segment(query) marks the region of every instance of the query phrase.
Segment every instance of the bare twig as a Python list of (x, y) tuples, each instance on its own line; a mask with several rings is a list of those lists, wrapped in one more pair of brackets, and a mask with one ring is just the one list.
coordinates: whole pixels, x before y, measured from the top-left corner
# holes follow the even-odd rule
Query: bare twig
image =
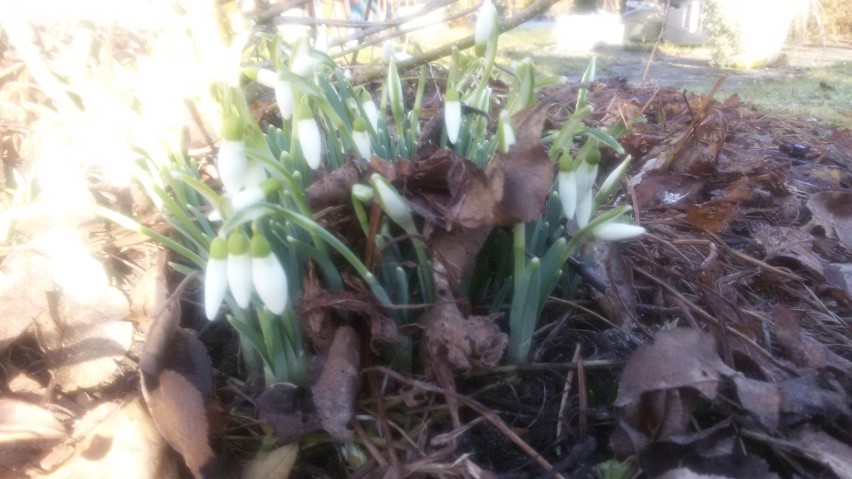
[[(398, 62), (396, 67), (401, 70), (413, 68), (439, 59), (450, 55), (454, 46), (461, 50), (474, 46), (474, 36), (472, 34), (455, 42), (424, 52), (409, 59)], [(514, 16), (504, 19), (500, 23), (500, 31), (505, 32), (513, 29), (519, 25), (545, 12), (560, 0), (538, 0)], [(353, 73), (352, 83), (357, 84), (369, 82), (383, 77), (387, 73), (386, 66), (375, 66)]]

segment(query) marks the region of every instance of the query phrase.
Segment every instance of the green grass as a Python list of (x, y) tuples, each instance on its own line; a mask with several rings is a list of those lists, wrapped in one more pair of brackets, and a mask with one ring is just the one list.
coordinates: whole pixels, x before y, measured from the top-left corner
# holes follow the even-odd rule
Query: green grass
[(744, 100), (750, 101), (766, 112), (804, 118), (815, 118), (839, 126), (852, 126), (852, 63), (846, 62), (823, 68), (812, 69), (796, 77), (764, 82), (756, 86), (736, 91), (725, 91), (729, 94), (736, 93)]

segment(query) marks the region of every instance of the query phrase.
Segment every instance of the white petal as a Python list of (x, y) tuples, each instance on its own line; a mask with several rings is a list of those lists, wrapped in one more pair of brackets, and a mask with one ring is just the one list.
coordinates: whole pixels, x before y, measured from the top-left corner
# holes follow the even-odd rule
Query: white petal
[(219, 222), (223, 221), (223, 218), (221, 212), (216, 208), (215, 208), (211, 210), (207, 216), (207, 219), (212, 222)]
[(288, 81), (282, 80), (278, 80), (275, 85), (275, 95), (282, 118), (288, 120), (292, 117), (293, 111), (293, 97), (292, 86)]
[(600, 186), (600, 191), (608, 195), (612, 193), (623, 175), (630, 162), (631, 158), (629, 154), (607, 177)]
[(298, 120), (297, 130), (299, 137), (299, 142), (306, 161), (311, 169), (317, 169), (321, 163), (321, 139), (319, 129), (314, 118), (308, 118)]
[(256, 81), (262, 85), (273, 89), (278, 81), (279, 77), (277, 73), (271, 70), (265, 69), (258, 69), (256, 76)]
[(228, 140), (221, 140), (217, 161), (219, 173), (224, 186), (229, 191), (234, 192), (238, 191), (242, 188), (247, 167), (247, 159), (245, 149), (245, 143), (241, 140)]
[(265, 196), (264, 191), (258, 186), (247, 188), (234, 195), (231, 200), (231, 204), (233, 213), (236, 213), (256, 204), (264, 200)]
[(578, 202), (576, 208), (576, 220), (579, 227), (582, 228), (586, 226), (591, 218), (593, 202), (593, 196), (590, 188), (586, 193), (578, 196)]
[(228, 284), (232, 294), (237, 304), (242, 308), (247, 308), (250, 302), (252, 289), (251, 259), (247, 251), (246, 253), (237, 255), (229, 254), (227, 260), (227, 272)]
[(559, 196), (562, 204), (564, 216), (569, 220), (573, 219), (575, 215), (577, 203), (577, 198), (576, 175), (572, 170), (571, 172), (559, 172), (558, 177), (558, 186)]
[(577, 178), (576, 176), (578, 196), (585, 195), (587, 191), (590, 191), (597, 176), (598, 164), (592, 165), (584, 161), (581, 161), (576, 170)]
[(244, 176), (244, 187), (247, 188), (257, 187), (266, 180), (268, 176), (265, 168), (259, 161), (253, 160), (247, 161), (247, 170)]
[(599, 226), (593, 231), (593, 235), (598, 239), (608, 241), (618, 241), (638, 237), (647, 231), (641, 226), (614, 222), (610, 222)]
[(356, 146), (357, 152), (360, 158), (365, 159), (369, 159), (371, 156), (371, 144), (369, 134), (365, 131), (357, 132), (359, 131), (354, 131), (352, 134)]
[(367, 101), (362, 104), (363, 109), (366, 116), (372, 126), (374, 131), (378, 131), (378, 111), (376, 106), (373, 101)]
[(316, 61), (308, 54), (303, 53), (297, 55), (292, 64), (291, 71), (296, 74), (307, 80), (312, 79), (316, 68)]
[(482, 5), (475, 27), (475, 43), (478, 45), (484, 45), (489, 41), (493, 32), (495, 24), (497, 20), (497, 10), (491, 0), (485, 0)]
[(407, 203), (405, 201), (386, 179), (377, 173), (374, 173), (371, 177), (371, 182), (378, 197), (379, 202), (382, 208), (391, 220), (398, 224), (407, 230), (414, 227), (413, 219)]
[(445, 105), (444, 117), (448, 140), (452, 143), (455, 144), (458, 139), (461, 123), (461, 103), (458, 101), (447, 101)]
[(288, 301), (288, 285), (286, 275), (283, 268), (273, 253), (263, 258), (252, 258), (252, 274), (254, 287), (263, 302), (272, 313), (276, 314), (281, 314), (284, 310)]
[(227, 271), (228, 267), (226, 259), (208, 259), (205, 275), (204, 297), (206, 318), (213, 320), (216, 316), (226, 293), (228, 286), (228, 276)]

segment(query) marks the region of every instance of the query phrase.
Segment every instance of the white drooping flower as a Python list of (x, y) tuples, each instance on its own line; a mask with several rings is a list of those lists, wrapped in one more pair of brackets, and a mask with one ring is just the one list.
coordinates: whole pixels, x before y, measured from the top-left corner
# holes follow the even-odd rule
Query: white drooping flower
[(282, 79), (278, 79), (275, 83), (274, 90), (277, 104), (278, 104), (281, 116), (284, 120), (288, 120), (292, 117), (293, 111), (293, 94), (292, 87), (289, 81)]
[(293, 50), (293, 55), (291, 58), (289, 67), (291, 72), (309, 81), (313, 79), (316, 68), (316, 61), (312, 56), (306, 39), (302, 38), (298, 42), (296, 46)]
[(248, 160), (247, 165), (247, 169), (244, 178), (243, 184), (245, 188), (249, 188), (256, 187), (263, 183), (268, 177), (265, 167), (258, 160)]
[(252, 287), (251, 258), (249, 252), (249, 241), (245, 234), (241, 231), (236, 231), (230, 235), (228, 242), (227, 275), (229, 287), (236, 303), (242, 308), (248, 308), (251, 299)]
[(328, 55), (329, 44), (328, 46), (327, 25), (319, 25), (317, 27), (315, 40), (314, 45), (314, 49)]
[(596, 164), (590, 164), (589, 162), (580, 160), (578, 163), (576, 170), (577, 191), (579, 195), (584, 195), (591, 190), (597, 175), (598, 165)]
[(288, 284), (286, 274), (276, 255), (272, 251), (269, 241), (261, 234), (255, 233), (252, 238), (250, 246), (251, 260), (251, 271), (254, 288), (261, 300), (272, 313), (279, 315), (284, 311), (288, 302)]
[(361, 159), (371, 159), (371, 143), (369, 134), (366, 130), (366, 123), (363, 118), (357, 117), (353, 122), (353, 129), (352, 136), (357, 152), (358, 157)]
[(233, 192), (239, 191), (243, 186), (248, 165), (245, 144), (243, 140), (242, 122), (237, 117), (230, 117), (225, 120), (223, 125), (219, 150), (217, 160), (218, 171), (223, 184), (228, 191)]
[(378, 110), (375, 104), (372, 99), (371, 95), (365, 89), (361, 95), (361, 103), (364, 113), (373, 129), (373, 131), (378, 131), (378, 118), (379, 120)]
[(307, 103), (303, 103), (297, 112), (297, 131), (300, 147), (304, 157), (309, 167), (315, 170), (321, 165), (322, 141), (319, 128), (311, 110)]
[(595, 228), (592, 233), (595, 238), (606, 241), (619, 241), (634, 238), (640, 236), (647, 231), (641, 226), (629, 224), (613, 222), (607, 222)]
[(278, 73), (268, 69), (258, 69), (256, 70), (252, 70), (251, 74), (255, 80), (260, 84), (269, 88), (275, 88), (276, 85), (279, 79)]
[(268, 196), (280, 188), (281, 184), (276, 179), (267, 179), (258, 185), (246, 188), (231, 197), (231, 207), (232, 215), (263, 201)]
[(605, 199), (612, 195), (617, 187), (632, 158), (628, 155), (606, 178), (600, 186), (599, 192)]
[(224, 298), (228, 288), (228, 266), (227, 262), (228, 252), (228, 248), (226, 240), (220, 237), (215, 237), (211, 243), (208, 261), (206, 267), (205, 273), (204, 294), (205, 314), (208, 319), (212, 320), (217, 316), (218, 310)]
[(486, 50), (487, 45), (491, 40), (497, 28), (498, 18), (498, 13), (494, 5), (491, 0), (484, 0), (478, 17), (475, 26), (475, 32), (474, 36), (475, 42), (475, 51), (477, 56), (483, 56)]
[(455, 90), (451, 89), (445, 94), (444, 117), (448, 141), (454, 144), (457, 142), (460, 130), (462, 117), (461, 108), (461, 104), (458, 97), (458, 94)]
[(515, 131), (508, 111), (502, 110), (498, 122), (498, 138), (499, 148), (502, 153), (507, 153), (513, 144), (514, 145), (517, 141)]
[(586, 193), (578, 193), (577, 197), (576, 214), (576, 220), (579, 227), (582, 228), (586, 226), (591, 218), (593, 206), (593, 194), (591, 189), (588, 189)]
[(558, 190), (563, 209), (563, 212), (567, 220), (571, 220), (575, 217), (577, 202), (577, 194), (576, 175), (574, 171), (560, 171), (558, 174)]
[(370, 179), (374, 192), (381, 207), (385, 213), (392, 221), (400, 226), (407, 232), (412, 232), (416, 230), (413, 218), (410, 210), (406, 202), (391, 184), (384, 177), (375, 172)]

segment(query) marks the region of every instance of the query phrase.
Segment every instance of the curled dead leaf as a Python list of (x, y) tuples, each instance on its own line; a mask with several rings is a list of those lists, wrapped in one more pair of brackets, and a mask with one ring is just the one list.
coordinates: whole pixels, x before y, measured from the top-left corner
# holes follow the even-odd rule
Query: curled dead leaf
[(347, 426), (353, 415), (355, 402), (358, 391), (360, 368), (360, 337), (352, 327), (344, 326), (337, 329), (323, 369), (317, 381), (311, 388), (314, 403), (322, 427), (333, 436), (342, 441), (351, 441), (352, 432)]

